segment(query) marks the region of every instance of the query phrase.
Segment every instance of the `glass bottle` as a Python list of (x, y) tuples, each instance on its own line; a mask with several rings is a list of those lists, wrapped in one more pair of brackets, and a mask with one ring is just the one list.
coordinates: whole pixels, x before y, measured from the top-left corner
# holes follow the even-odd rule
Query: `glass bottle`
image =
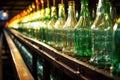
[[(43, 28), (45, 16), (45, 11), (44, 7), (42, 6), (42, 9), (40, 11), (40, 16), (41, 14), (40, 19), (40, 23), (39, 21), (40, 25), (39, 23), (40, 27), (39, 32), (40, 37), (40, 41), (44, 42), (44, 36), (43, 31), (44, 33), (44, 26)], [(42, 5), (45, 5), (43, 3), (42, 3)]]
[(49, 0), (47, 0), (47, 7), (45, 8), (45, 12), (43, 13), (45, 13), (44, 17), (45, 15), (43, 22), (41, 26), (42, 26), (41, 34), (42, 36), (42, 41), (45, 42), (46, 42), (47, 32), (47, 27), (50, 20), (50, 11), (49, 4)]
[(113, 30), (113, 24), (109, 13), (110, 13), (109, 1), (107, 0), (99, 0), (97, 9), (97, 13), (96, 18), (92, 26), (91, 27), (92, 31), (91, 36), (92, 34), (92, 56), (90, 60), (91, 64), (100, 68), (110, 68), (111, 64), (111, 55), (113, 52), (113, 36), (112, 38)]
[(119, 76), (120, 74), (120, 17), (115, 24), (113, 28), (114, 32), (113, 32), (114, 46), (114, 53), (112, 55), (112, 63), (111, 72), (116, 75)]
[(48, 7), (46, 8), (45, 9), (45, 18), (43, 24), (43, 31), (42, 35), (44, 35), (43, 38), (43, 42), (46, 42), (47, 32), (47, 28), (49, 27), (47, 27), (50, 20), (50, 8)]
[(68, 17), (66, 21), (64, 26), (63, 27), (63, 32), (64, 30), (63, 35), (63, 50), (62, 48), (63, 53), (65, 53), (69, 55), (73, 55), (75, 45), (74, 36), (74, 28), (77, 22), (77, 20), (75, 14), (75, 1), (69, 1), (68, 3), (69, 7), (68, 12)]
[(66, 18), (65, 13), (65, 11), (64, 4), (59, 4), (58, 7), (59, 7), (58, 14), (58, 20), (56, 22), (54, 28), (55, 28), (54, 32), (55, 30), (55, 36), (54, 41), (55, 39), (55, 45), (53, 46), (59, 50), (62, 50), (63, 44), (62, 36), (63, 32), (63, 27), (65, 23)]
[(47, 31), (48, 29), (47, 34), (47, 44), (53, 46), (54, 44), (54, 26), (57, 20), (57, 13), (56, 6), (52, 6), (51, 9), (51, 19), (48, 24), (48, 28)]
[(78, 21), (76, 26), (75, 27), (75, 55), (76, 57), (91, 56), (91, 51), (92, 53), (91, 48), (91, 30), (90, 26), (91, 28), (91, 23), (90, 14), (88, 8), (88, 0), (81, 0), (81, 8), (79, 21)]

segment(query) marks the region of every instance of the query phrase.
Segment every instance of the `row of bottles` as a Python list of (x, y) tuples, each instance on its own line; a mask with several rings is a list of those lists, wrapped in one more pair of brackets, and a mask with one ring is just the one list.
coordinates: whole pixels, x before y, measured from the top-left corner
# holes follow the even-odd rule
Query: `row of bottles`
[[(120, 75), (120, 61), (119, 40), (119, 27), (117, 27), (115, 31), (114, 27), (114, 23), (111, 17), (111, 10), (110, 12), (111, 6), (109, 0), (99, 0), (98, 3), (96, 11), (96, 17), (94, 21), (92, 21), (90, 14), (89, 7), (88, 9), (89, 1), (87, 0), (81, 0), (81, 7), (79, 20), (77, 22), (75, 11), (75, 1), (69, 1), (68, 4), (68, 15), (67, 17), (65, 13), (65, 5), (62, 3), (58, 5), (58, 15), (57, 17), (57, 12), (55, 4), (53, 4), (53, 5), (50, 9), (48, 4), (47, 7), (47, 8), (44, 9), (44, 5), (42, 8), (39, 13), (40, 15), (40, 19), (36, 20), (36, 21), (24, 23), (25, 22), (17, 24), (20, 26), (17, 30), (21, 31), (19, 32), (24, 32), (30, 37), (34, 38), (47, 44), (59, 50), (68, 55), (73, 56), (78, 58), (85, 57), (83, 58), (89, 57), (89, 61), (91, 65), (97, 66), (98, 68), (111, 69), (112, 72), (118, 75)], [(48, 3), (49, 4), (49, 0), (47, 0)], [(120, 24), (117, 24), (117, 26), (120, 25)], [(119, 19), (118, 22), (120, 23)], [(53, 2), (55, 3), (55, 0)], [(29, 25), (26, 24), (29, 23)], [(22, 31), (21, 29), (22, 27)]]

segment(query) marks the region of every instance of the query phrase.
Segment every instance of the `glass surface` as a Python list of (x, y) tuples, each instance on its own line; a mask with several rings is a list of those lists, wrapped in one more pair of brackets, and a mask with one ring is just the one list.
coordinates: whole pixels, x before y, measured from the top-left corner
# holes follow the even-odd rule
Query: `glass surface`
[(51, 45), (52, 46), (55, 44), (54, 39), (54, 34), (55, 36), (54, 31), (54, 26), (56, 22), (57, 18), (56, 8), (57, 7), (53, 6), (51, 8), (51, 19), (48, 24), (47, 35), (47, 44)]
[(43, 41), (44, 41), (44, 28), (43, 24), (44, 26), (45, 13), (45, 9), (42, 9), (40, 12), (41, 16), (40, 17), (39, 23), (40, 27), (39, 30), (39, 34), (40, 38), (38, 38), (38, 40)]
[(74, 28), (77, 22), (77, 20), (75, 14), (75, 2), (73, 1), (69, 1), (68, 3), (69, 7), (68, 12), (68, 17), (66, 21), (64, 26), (63, 27), (64, 31), (63, 29), (63, 47), (62, 51), (65, 53), (70, 54), (68, 55), (73, 55), (75, 46), (75, 42), (74, 37), (75, 39), (74, 35), (75, 37), (74, 32)]
[(42, 26), (41, 31), (41, 33), (40, 33), (42, 37), (41, 38), (43, 42), (47, 42), (46, 36), (47, 38), (47, 32), (48, 24), (50, 20), (50, 8), (48, 7), (46, 8), (45, 9), (45, 17), (43, 22), (41, 26)]
[(90, 15), (88, 7), (88, 0), (82, 0), (81, 2), (81, 6), (80, 17), (78, 22), (76, 26), (75, 27), (75, 55), (76, 57), (91, 56), (92, 52), (91, 54), (92, 51), (91, 50), (91, 31), (90, 26), (91, 28), (91, 22), (92, 22), (90, 18)]
[(58, 7), (59, 7), (58, 14), (58, 19), (55, 24), (54, 29), (55, 34), (54, 32), (55, 35), (54, 40), (55, 44), (54, 47), (59, 50), (62, 50), (63, 46), (63, 40), (62, 36), (63, 32), (63, 27), (65, 23), (65, 19), (66, 21), (65, 16), (65, 11), (64, 4), (59, 4)]
[(111, 69), (112, 73), (118, 76), (120, 75), (120, 17), (118, 21), (114, 26), (113, 28), (114, 30), (114, 36), (113, 34), (114, 38), (114, 53), (112, 55), (112, 65)]
[(92, 30), (92, 53), (93, 53), (91, 58), (90, 60), (91, 64), (100, 68), (107, 68), (109, 69), (111, 65), (111, 55), (113, 52), (113, 38), (112, 36), (113, 32), (113, 28), (112, 28), (113, 26), (111, 18), (109, 14), (110, 12), (109, 1), (107, 0), (99, 0), (97, 10), (97, 15), (95, 20), (91, 28)]

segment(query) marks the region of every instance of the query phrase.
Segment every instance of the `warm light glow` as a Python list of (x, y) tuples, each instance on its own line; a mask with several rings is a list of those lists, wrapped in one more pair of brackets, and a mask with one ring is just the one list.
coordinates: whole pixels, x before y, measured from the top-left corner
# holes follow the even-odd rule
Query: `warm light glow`
[(63, 0), (61, 0), (61, 4), (63, 4)]
[(44, 2), (45, 1), (41, 0), (42, 5), (42, 9), (44, 9)]
[(7, 20), (8, 18), (8, 14), (7, 10), (4, 10), (2, 11), (1, 20)]
[(39, 5), (40, 4), (39, 1), (40, 0), (36, 0), (36, 4)]
[(55, 0), (53, 0), (53, 4), (55, 7)]
[(30, 11), (32, 11), (31, 5), (29, 8)]
[(44, 0), (41, 0), (42, 5), (44, 2)]
[(3, 12), (3, 17), (7, 17), (8, 16), (7, 12)]
[(34, 10), (35, 6), (35, 5), (36, 4), (32, 3), (32, 7)]
[(49, 0), (47, 0), (47, 7), (49, 7)]

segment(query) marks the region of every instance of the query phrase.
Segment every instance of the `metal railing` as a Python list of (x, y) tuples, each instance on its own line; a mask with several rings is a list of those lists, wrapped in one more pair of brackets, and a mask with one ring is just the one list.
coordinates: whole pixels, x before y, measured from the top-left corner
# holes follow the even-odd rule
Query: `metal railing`
[[(56, 67), (67, 75), (68, 75), (69, 78), (67, 79), (76, 80), (120, 80), (120, 78), (117, 77), (111, 74), (111, 73), (104, 70), (99, 69), (89, 64), (82, 61), (78, 60), (75, 58), (69, 56), (65, 54), (46, 44), (36, 40), (23, 35), (24, 34), (22, 34), (15, 30), (11, 29), (7, 29), (7, 32), (11, 35), (13, 36), (19, 41), (23, 44), (27, 46), (31, 50), (32, 56), (33, 57), (32, 60), (32, 71), (33, 71), (32, 73), (34, 74), (34, 78), (37, 80), (38, 79), (37, 76), (38, 76), (37, 73), (37, 63), (38, 55), (41, 59), (42, 57), (43, 65), (43, 80), (50, 80), (50, 71), (52, 67), (51, 68), (51, 64)], [(65, 76), (60, 76), (63, 77)]]

